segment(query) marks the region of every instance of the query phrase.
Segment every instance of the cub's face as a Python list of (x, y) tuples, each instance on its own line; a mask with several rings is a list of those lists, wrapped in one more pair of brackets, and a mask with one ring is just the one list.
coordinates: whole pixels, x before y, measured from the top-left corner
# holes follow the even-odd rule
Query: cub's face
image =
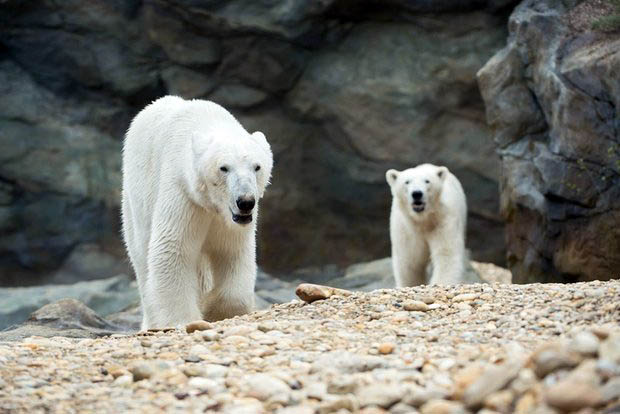
[(260, 132), (255, 132), (243, 140), (235, 139), (227, 139), (219, 140), (217, 146), (206, 150), (197, 163), (200, 175), (204, 184), (207, 201), (228, 222), (234, 225), (247, 225), (257, 218), (258, 202), (263, 196), (270, 179), (273, 164), (272, 153), (264, 135)]
[(386, 172), (386, 179), (391, 188), (392, 195), (408, 213), (414, 217), (422, 215), (431, 208), (440, 196), (445, 178), (448, 173), (448, 168), (441, 166), (437, 166), (430, 164), (424, 164), (402, 171), (391, 169)]

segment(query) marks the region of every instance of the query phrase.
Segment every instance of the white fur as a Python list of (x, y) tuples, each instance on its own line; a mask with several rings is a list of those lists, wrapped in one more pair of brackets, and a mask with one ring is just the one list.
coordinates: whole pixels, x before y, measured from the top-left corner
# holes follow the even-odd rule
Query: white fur
[[(390, 230), (393, 268), (397, 287), (413, 286), (426, 283), (426, 272), (428, 264), (432, 264), (432, 273), (429, 284), (457, 284), (463, 281), (465, 257), (465, 232), (467, 208), (465, 195), (459, 180), (445, 168), (429, 164), (424, 164), (404, 171), (387, 170), (386, 179), (391, 188), (393, 197), (390, 221)], [(414, 191), (421, 191), (424, 209), (421, 213), (414, 211), (414, 200), (412, 195)]]
[[(167, 96), (148, 105), (133, 120), (125, 138), (123, 154), (123, 181), (122, 204), (123, 236), (138, 281), (143, 313), (142, 329), (183, 325), (198, 319), (217, 320), (249, 312), (254, 306), (254, 287), (256, 275), (255, 236), (258, 202), (269, 182), (273, 161), (270, 146), (261, 132), (249, 134), (228, 111), (213, 102), (198, 100), (186, 101), (179, 97)], [(254, 197), (256, 201), (250, 224), (238, 224), (231, 218), (240, 211), (235, 203), (238, 197)], [(220, 171), (221, 167), (229, 168), (228, 172)]]

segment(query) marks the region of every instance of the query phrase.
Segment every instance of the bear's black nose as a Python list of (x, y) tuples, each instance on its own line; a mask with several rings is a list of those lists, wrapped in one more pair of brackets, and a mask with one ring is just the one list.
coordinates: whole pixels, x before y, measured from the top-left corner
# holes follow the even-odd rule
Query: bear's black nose
[(255, 205), (255, 201), (254, 197), (242, 198), (241, 197), (237, 199), (236, 203), (240, 211), (244, 212), (248, 212), (252, 210), (253, 209)]
[(423, 192), (421, 191), (413, 191), (412, 193), (412, 197), (414, 201), (419, 201), (423, 196)]

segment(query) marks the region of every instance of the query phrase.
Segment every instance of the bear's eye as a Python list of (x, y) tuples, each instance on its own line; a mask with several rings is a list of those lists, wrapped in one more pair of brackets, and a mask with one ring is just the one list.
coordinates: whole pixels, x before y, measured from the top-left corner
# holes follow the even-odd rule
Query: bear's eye
[(229, 171), (228, 167), (225, 166), (221, 166), (220, 169), (220, 171), (224, 172), (228, 172)]
[(410, 184), (410, 180), (406, 180), (405, 183), (406, 185)]
[(429, 180), (425, 180), (425, 183), (428, 184), (431, 182)]
[(261, 166), (260, 165), (256, 165), (254, 169), (256, 173), (257, 172), (261, 169)]

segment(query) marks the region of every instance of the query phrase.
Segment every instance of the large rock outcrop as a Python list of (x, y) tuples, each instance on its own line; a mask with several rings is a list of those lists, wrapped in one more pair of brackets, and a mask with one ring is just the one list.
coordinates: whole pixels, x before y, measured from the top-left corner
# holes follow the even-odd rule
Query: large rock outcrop
[(620, 37), (617, 33), (604, 33), (591, 30), (593, 22), (610, 11), (603, 2), (586, 1), (574, 6), (578, 2), (526, 1), (517, 7), (510, 18), (508, 45), (494, 56), (479, 72), (478, 79), (487, 110), (487, 115), (502, 162), (501, 191), (501, 212), (507, 223), (506, 233), (509, 265), (515, 282), (587, 280), (617, 278), (620, 267), (620, 71)]
[[(501, 218), (498, 213), (497, 177), (499, 169), (475, 78), (476, 71), (504, 44), (506, 13), (512, 1), (392, 1), (380, 7), (374, 2), (322, 1), (252, 1), (202, 2), (186, 0), (112, 1), (82, 0), (20, 2), (8, 0), (0, 8), (0, 268), (0, 285), (66, 282), (127, 272), (126, 263), (107, 260), (124, 255), (119, 233), (120, 147), (129, 120), (146, 104), (165, 93), (216, 100), (231, 109), (248, 128), (264, 130), (272, 144), (276, 161), (274, 178), (262, 208), (259, 248), (260, 263), (269, 271), (281, 272), (304, 266), (333, 263), (340, 266), (384, 256), (389, 252), (388, 221), (390, 197), (383, 172), (390, 167), (402, 168), (421, 162), (445, 164), (459, 176), (468, 194), (470, 210), (468, 238), (474, 259), (501, 262), (504, 256)], [(65, 270), (67, 258), (81, 266)], [(105, 258), (110, 268), (93, 259), (94, 255)]]

